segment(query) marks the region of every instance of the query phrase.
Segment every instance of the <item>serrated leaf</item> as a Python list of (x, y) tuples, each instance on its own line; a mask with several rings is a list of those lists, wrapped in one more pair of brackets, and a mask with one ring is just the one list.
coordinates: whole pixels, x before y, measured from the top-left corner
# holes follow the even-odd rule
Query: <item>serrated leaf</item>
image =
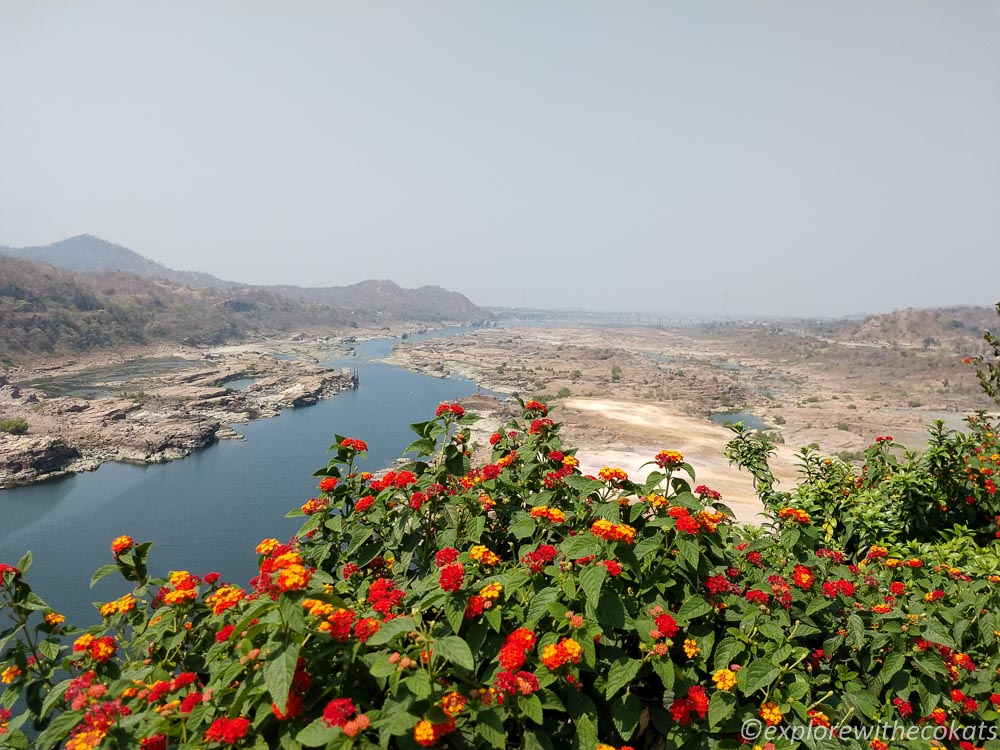
[(475, 729), (477, 734), (489, 743), (493, 747), (501, 749), (506, 747), (507, 736), (503, 728), (503, 721), (496, 709), (489, 709), (489, 710), (478, 712)]
[(635, 545), (634, 552), (635, 557), (640, 560), (657, 551), (663, 548), (663, 539), (659, 536), (654, 536), (643, 539)]
[(622, 696), (610, 702), (612, 719), (616, 730), (623, 740), (628, 741), (636, 731), (639, 723), (641, 711), (641, 702), (632, 694)]
[(340, 730), (337, 726), (330, 727), (321, 716), (309, 724), (296, 735), (296, 741), (307, 747), (317, 747), (326, 745)]
[(515, 538), (522, 539), (530, 538), (535, 532), (538, 524), (532, 517), (523, 517), (510, 524), (509, 531)]
[(769, 686), (779, 675), (780, 669), (769, 661), (759, 660), (738, 671), (738, 678), (743, 694), (748, 696)]
[(433, 646), (434, 653), (441, 656), (448, 661), (464, 669), (473, 670), (475, 665), (471, 650), (466, 642), (460, 636), (448, 636), (443, 638), (435, 639)]
[(885, 685), (905, 664), (906, 658), (901, 652), (892, 652), (885, 657), (882, 669), (879, 674)]
[(597, 539), (589, 534), (581, 534), (570, 538), (561, 543), (560, 549), (567, 558), (574, 560), (598, 554), (600, 548)]
[(714, 611), (714, 607), (702, 597), (697, 594), (688, 598), (682, 605), (676, 616), (677, 620), (689, 621)]
[(265, 683), (273, 701), (281, 712), (285, 709), (295, 670), (301, 644), (291, 643), (281, 647), (276, 654), (272, 655), (264, 668), (264, 675)]
[(639, 660), (623, 657), (612, 663), (608, 672), (605, 688), (605, 693), (606, 697), (611, 698), (636, 677), (643, 663)]
[(368, 638), (366, 644), (369, 646), (380, 646), (388, 643), (400, 635), (406, 633), (413, 631), (415, 627), (414, 621), (408, 617), (400, 617), (383, 624), (380, 628), (377, 633)]
[(580, 585), (585, 595), (588, 605), (596, 607), (600, 597), (601, 589), (606, 578), (607, 570), (603, 565), (592, 564), (584, 567), (580, 572), (579, 577)]
[(736, 698), (730, 693), (719, 690), (713, 694), (709, 705), (708, 716), (709, 726), (713, 728), (717, 727), (734, 713), (736, 702)]
[(524, 714), (535, 723), (541, 725), (543, 724), (543, 708), (540, 700), (536, 693), (525, 697), (523, 695), (518, 701), (519, 706)]

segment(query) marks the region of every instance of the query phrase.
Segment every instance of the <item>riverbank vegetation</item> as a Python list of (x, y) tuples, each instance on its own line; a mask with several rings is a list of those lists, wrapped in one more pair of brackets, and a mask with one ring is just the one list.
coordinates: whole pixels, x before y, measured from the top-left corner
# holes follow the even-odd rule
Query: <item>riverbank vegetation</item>
[[(225, 582), (217, 572), (174, 571), (165, 579), (151, 578), (147, 567), (153, 544), (122, 535), (111, 541), (111, 561), (93, 576), (120, 575), (126, 583), (119, 598), (98, 605), (104, 622), (84, 632), (64, 621), (22, 579), (31, 557), (1, 567), (3, 608), (14, 624), (0, 633), (1, 746), (82, 748), (257, 747), (653, 748), (766, 746), (751, 733), (774, 730), (772, 748), (798, 747), (793, 728), (813, 727), (807, 745), (825, 748), (903, 746), (891, 736), (858, 738), (858, 732), (884, 723), (912, 729), (906, 747), (996, 747), (1000, 704), (1000, 501), (996, 486), (1000, 449), (996, 420), (977, 414), (961, 433), (934, 426), (927, 450), (908, 453), (889, 436), (877, 437), (858, 466), (803, 450), (801, 480), (792, 491), (777, 491), (767, 463), (770, 445), (757, 434), (738, 429), (727, 454), (752, 474), (768, 520), (760, 526), (738, 526), (717, 492), (697, 482), (695, 469), (674, 449), (649, 457), (653, 470), (641, 484), (613, 466), (586, 477), (544, 403), (527, 401), (519, 415), (491, 434), (489, 462), (472, 465), (469, 428), (475, 419), (456, 404), (441, 404), (434, 418), (416, 425), (410, 461), (377, 478), (356, 468), (368, 448), (362, 439), (337, 436), (328, 465), (318, 471), (317, 495), (289, 513), (304, 519), (298, 535), (286, 542), (266, 538), (256, 547), (260, 573), (246, 586)], [(986, 390), (1000, 386), (1000, 342), (992, 341), (992, 355), (970, 360)], [(27, 708), (11, 715), (19, 697)]]

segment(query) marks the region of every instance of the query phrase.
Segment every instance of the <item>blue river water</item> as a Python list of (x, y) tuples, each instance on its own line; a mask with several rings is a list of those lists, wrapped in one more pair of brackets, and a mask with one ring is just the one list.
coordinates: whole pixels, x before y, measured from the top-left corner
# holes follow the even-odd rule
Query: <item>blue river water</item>
[[(335, 433), (364, 439), (371, 450), (362, 468), (375, 471), (392, 463), (415, 437), (408, 424), (432, 418), (437, 404), (476, 393), (477, 384), (462, 378), (439, 379), (374, 361), (388, 355), (397, 340), (379, 339), (356, 344), (357, 356), (333, 360), (323, 364), (358, 368), (359, 387), (305, 408), (285, 411), (278, 417), (236, 426), (247, 441), (223, 441), (176, 462), (146, 466), (106, 464), (96, 471), (41, 484), (0, 492), (0, 562), (14, 563), (29, 549), (35, 559), (25, 578), (47, 603), (77, 625), (90, 625), (100, 619), (92, 603), (118, 597), (130, 586), (117, 576), (110, 576), (89, 589), (90, 576), (99, 566), (112, 561), (109, 544), (116, 535), (127, 534), (139, 541), (154, 541), (149, 567), (155, 575), (182, 568), (198, 575), (217, 570), (227, 580), (244, 585), (256, 572), (255, 545), (264, 537), (289, 538), (303, 519), (284, 519), (285, 512), (314, 496), (317, 482), (311, 473), (328, 462), (327, 450)], [(456, 334), (470, 329), (453, 328), (410, 337), (416, 340)]]

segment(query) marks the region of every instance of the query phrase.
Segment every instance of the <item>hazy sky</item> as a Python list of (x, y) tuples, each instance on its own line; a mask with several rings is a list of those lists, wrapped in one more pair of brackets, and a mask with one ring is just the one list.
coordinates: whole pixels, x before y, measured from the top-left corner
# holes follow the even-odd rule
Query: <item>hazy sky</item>
[(388, 276), (407, 286), (440, 282), (481, 304), (720, 312), (727, 292), (729, 313), (834, 314), (1000, 300), (1000, 2), (993, 0), (642, 2), (635, 1), (429, 2), (60, 2), (0, 0), (0, 245), (43, 244), (85, 231), (118, 242), (169, 265), (253, 283), (340, 284)]

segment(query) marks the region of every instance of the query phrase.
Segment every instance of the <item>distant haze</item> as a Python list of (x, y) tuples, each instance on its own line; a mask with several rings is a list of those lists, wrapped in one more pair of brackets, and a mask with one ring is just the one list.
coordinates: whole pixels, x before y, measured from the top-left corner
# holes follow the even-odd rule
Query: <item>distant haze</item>
[(562, 1), (494, 2), (27, 2), (0, 0), (0, 245), (38, 245), (87, 231), (173, 267), (259, 284), (342, 285), (368, 278), (390, 278), (408, 287), (435, 283), (464, 293), (478, 304), (771, 315), (877, 312), (908, 306), (993, 303), (1000, 299), (1000, 4), (992, 0), (671, 3)]

